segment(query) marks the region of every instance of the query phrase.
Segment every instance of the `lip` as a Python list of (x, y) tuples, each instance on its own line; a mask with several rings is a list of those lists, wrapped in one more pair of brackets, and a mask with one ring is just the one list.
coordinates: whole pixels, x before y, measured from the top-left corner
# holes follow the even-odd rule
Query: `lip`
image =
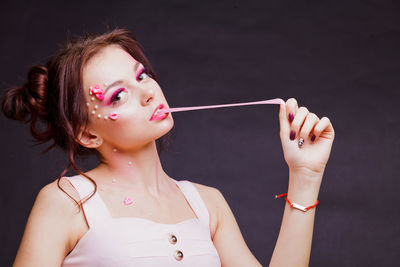
[(168, 115), (168, 113), (163, 113), (163, 114), (158, 116), (154, 116), (151, 120), (151, 121), (160, 120), (161, 120), (167, 117)]
[(160, 115), (154, 116), (157, 110), (160, 109), (164, 108), (164, 106), (165, 105), (161, 104), (157, 106), (153, 112), (153, 113), (150, 118), (150, 122), (151, 121), (155, 119), (157, 119), (157, 120), (165, 117), (169, 114), (168, 113), (164, 113)]

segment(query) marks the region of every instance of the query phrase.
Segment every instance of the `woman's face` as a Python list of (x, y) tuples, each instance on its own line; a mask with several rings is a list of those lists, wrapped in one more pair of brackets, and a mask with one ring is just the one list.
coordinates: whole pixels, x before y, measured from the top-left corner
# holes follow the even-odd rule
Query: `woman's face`
[(149, 121), (152, 115), (157, 107), (162, 104), (167, 108), (169, 107), (161, 89), (157, 82), (147, 75), (142, 64), (135, 59), (118, 45), (109, 45), (101, 50), (101, 51), (88, 61), (83, 70), (83, 83), (89, 116), (90, 119), (88, 128), (101, 138), (104, 144), (109, 144), (116, 148), (128, 150), (136, 150), (168, 133), (173, 126), (174, 122), (170, 113), (163, 119)]

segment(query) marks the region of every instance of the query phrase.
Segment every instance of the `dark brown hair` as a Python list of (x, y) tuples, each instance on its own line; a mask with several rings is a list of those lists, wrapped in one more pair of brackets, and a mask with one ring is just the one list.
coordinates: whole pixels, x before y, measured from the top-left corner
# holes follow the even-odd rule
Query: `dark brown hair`
[[(46, 67), (37, 65), (31, 67), (27, 76), (27, 81), (24, 85), (12, 88), (4, 94), (2, 101), (2, 110), (6, 117), (26, 123), (30, 123), (30, 131), (36, 142), (42, 144), (52, 140), (52, 144), (41, 153), (45, 153), (57, 146), (61, 147), (68, 155), (68, 164), (56, 180), (59, 188), (80, 206), (94, 195), (97, 189), (97, 185), (94, 180), (80, 170), (76, 165), (75, 160), (77, 155), (99, 154), (96, 149), (85, 148), (76, 141), (78, 135), (82, 128), (85, 130), (88, 124), (89, 117), (87, 112), (83, 88), (82, 72), (86, 63), (103, 48), (112, 44), (117, 44), (134, 58), (143, 64), (149, 76), (157, 81), (157, 77), (144, 53), (142, 48), (131, 31), (118, 28), (100, 35), (87, 35), (69, 38), (64, 46), (47, 62)], [(71, 168), (90, 180), (94, 184), (95, 188), (91, 194), (78, 202), (60, 186), (60, 180)], [(161, 153), (164, 149), (164, 137), (156, 141)], [(170, 132), (165, 137), (167, 137), (167, 145), (170, 138)], [(44, 128), (41, 132), (39, 128)]]

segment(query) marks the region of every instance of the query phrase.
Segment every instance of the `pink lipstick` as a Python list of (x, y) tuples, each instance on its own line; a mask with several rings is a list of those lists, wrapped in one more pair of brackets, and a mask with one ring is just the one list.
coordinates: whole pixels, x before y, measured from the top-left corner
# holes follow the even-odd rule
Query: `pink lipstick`
[(161, 105), (157, 106), (152, 115), (150, 119), (150, 121), (163, 119), (164, 118), (168, 116), (168, 113), (164, 113), (158, 114), (158, 111), (163, 108), (164, 108), (164, 105), (163, 104), (159, 104)]

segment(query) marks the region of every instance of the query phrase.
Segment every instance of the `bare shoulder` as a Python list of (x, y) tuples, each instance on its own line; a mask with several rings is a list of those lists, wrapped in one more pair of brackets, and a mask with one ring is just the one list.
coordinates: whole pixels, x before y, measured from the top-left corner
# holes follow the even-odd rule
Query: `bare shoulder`
[(67, 179), (63, 177), (57, 184), (57, 179), (50, 183), (44, 186), (39, 192), (36, 198), (35, 202), (34, 207), (39, 209), (48, 216), (53, 217), (60, 218), (64, 218), (66, 217), (70, 219), (75, 215), (79, 213), (79, 209), (77, 203), (74, 201), (79, 201), (79, 195), (72, 185)]
[[(70, 211), (75, 210), (74, 206), (76, 207), (76, 203), (71, 199), (72, 196), (75, 200), (79, 200), (79, 196), (77, 192), (73, 187), (69, 181), (64, 177), (62, 177), (59, 182), (59, 187), (57, 183), (57, 179), (50, 183), (46, 185), (39, 191), (36, 201), (41, 202), (44, 204), (53, 204), (49, 206), (55, 207), (53, 206), (58, 206), (58, 208), (63, 207)], [(67, 192), (71, 197), (66, 194)], [(63, 189), (66, 193), (62, 191)], [(74, 203), (75, 205), (71, 205)]]
[(219, 217), (218, 215), (219, 211), (218, 210), (221, 205), (221, 200), (223, 197), (221, 192), (217, 188), (193, 182), (192, 183), (198, 191), (201, 197), (204, 201), (208, 209), (210, 216), (210, 222), (211, 238), (213, 239), (217, 228), (218, 226)]
[(196, 189), (197, 189), (203, 198), (203, 196), (205, 197), (209, 200), (211, 201), (215, 201), (222, 196), (221, 192), (217, 188), (201, 184), (193, 182), (190, 182), (195, 185)]
[(228, 204), (227, 203), (221, 191), (217, 188), (192, 182), (200, 193), (201, 197), (213, 207), (215, 212), (219, 212), (222, 209), (226, 209)]
[[(57, 184), (57, 179), (41, 188), (37, 195), (31, 211), (28, 218), (22, 240), (15, 259), (14, 266), (53, 266), (60, 265), (68, 252), (71, 244), (74, 221), (77, 221), (79, 210), (75, 202), (60, 189)], [(76, 197), (77, 193), (73, 190), (72, 185), (69, 186), (63, 177), (60, 181), (60, 186), (64, 186), (66, 191), (71, 195)], [(48, 255), (45, 257), (42, 255)]]
[(63, 176), (57, 184), (57, 179), (43, 187), (39, 193), (40, 197), (44, 203), (51, 205), (48, 212), (52, 214), (52, 216), (57, 216), (57, 218), (65, 223), (63, 231), (65, 232), (68, 237), (66, 241), (66, 250), (69, 252), (76, 244), (80, 238), (88, 229), (88, 227), (83, 214), (77, 203), (80, 199), (79, 194), (70, 181)]
[(223, 206), (224, 202), (226, 202), (224, 197), (220, 190), (214, 187), (213, 187), (192, 182), (193, 183), (203, 199), (206, 203), (207, 207), (212, 209), (213, 212), (217, 213), (219, 208), (220, 209), (222, 205)]

